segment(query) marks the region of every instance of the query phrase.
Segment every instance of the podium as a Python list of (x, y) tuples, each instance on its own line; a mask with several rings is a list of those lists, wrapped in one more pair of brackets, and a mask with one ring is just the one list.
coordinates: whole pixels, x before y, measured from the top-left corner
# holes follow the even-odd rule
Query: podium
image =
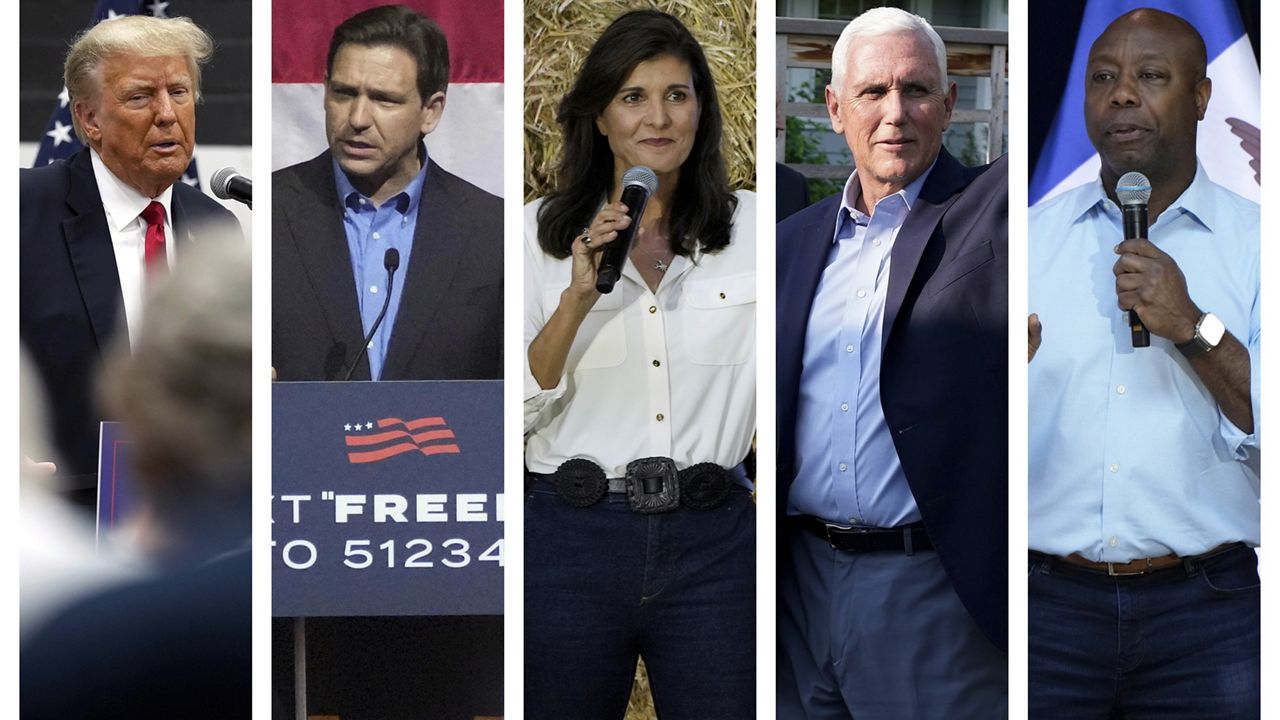
[(501, 381), (407, 381), (403, 382), (281, 383), (273, 384), (272, 465), (272, 571), (273, 615), (286, 617), (400, 615), (501, 615), (503, 606), (502, 385)]
[(307, 718), (307, 619), (328, 616), (500, 616), (503, 611), (504, 504), (502, 474), (502, 381), (408, 381), (400, 382), (326, 382), (274, 383), (272, 387), (272, 615), (292, 619), (294, 693), (297, 718)]

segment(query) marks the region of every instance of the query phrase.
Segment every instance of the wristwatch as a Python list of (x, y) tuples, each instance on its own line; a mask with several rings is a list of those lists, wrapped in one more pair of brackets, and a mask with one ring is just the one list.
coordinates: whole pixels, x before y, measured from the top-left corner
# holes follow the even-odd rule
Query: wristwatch
[(1225, 333), (1225, 325), (1212, 313), (1206, 312), (1200, 318), (1195, 327), (1195, 334), (1191, 340), (1175, 345), (1185, 357), (1192, 358), (1208, 352), (1217, 347)]

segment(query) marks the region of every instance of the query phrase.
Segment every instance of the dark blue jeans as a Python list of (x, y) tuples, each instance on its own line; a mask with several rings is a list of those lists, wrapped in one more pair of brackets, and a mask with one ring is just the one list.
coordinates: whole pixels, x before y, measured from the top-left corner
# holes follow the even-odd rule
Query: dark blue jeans
[(1042, 557), (1033, 557), (1029, 565), (1029, 717), (1042, 719), (1248, 719), (1260, 717), (1260, 596), (1256, 552), (1241, 545), (1208, 558), (1148, 575), (1116, 578)]
[(525, 495), (525, 717), (529, 720), (607, 720), (624, 717), (638, 655), (645, 659), (657, 713), (664, 720), (736, 720), (755, 717), (755, 505), (747, 489), (735, 485), (725, 506), (704, 512), (680, 508), (664, 514), (644, 515), (633, 513), (623, 497), (613, 495), (588, 509), (568, 506), (541, 480)]

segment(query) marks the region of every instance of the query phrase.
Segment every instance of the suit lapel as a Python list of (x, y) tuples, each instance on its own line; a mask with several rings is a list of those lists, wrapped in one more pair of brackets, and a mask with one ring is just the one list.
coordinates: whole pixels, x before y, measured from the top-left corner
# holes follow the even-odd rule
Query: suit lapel
[(388, 380), (407, 376), (408, 370), (428, 331), (429, 323), (445, 300), (463, 252), (461, 221), (467, 211), (466, 206), (450, 195), (448, 175), (435, 164), (429, 164), (424, 182), (415, 229), (411, 258), (403, 276), (404, 286), (382, 374)]
[(62, 230), (76, 278), (93, 330), (99, 348), (105, 348), (112, 337), (123, 305), (123, 299), (115, 255), (104, 209), (93, 172), (90, 151), (86, 149), (70, 158), (71, 172), (67, 202), (72, 215), (62, 221)]
[(937, 160), (896, 238), (893, 246), (882, 333), (882, 349), (886, 346), (923, 253), (946, 210), (959, 196), (957, 191), (963, 187), (963, 167), (943, 148), (940, 152)]
[[(280, 189), (300, 196), (294, 202), (286, 201), (274, 204), (276, 211), (284, 213), (292, 232), (287, 235), (295, 244), (297, 253), (334, 342), (345, 347), (344, 370), (359, 351), (364, 335), (362, 322), (359, 313), (359, 301), (343, 222), (343, 211), (337, 193), (330, 154), (326, 152), (309, 164), (305, 180), (293, 187)], [(368, 361), (363, 361), (352, 378), (369, 380)]]

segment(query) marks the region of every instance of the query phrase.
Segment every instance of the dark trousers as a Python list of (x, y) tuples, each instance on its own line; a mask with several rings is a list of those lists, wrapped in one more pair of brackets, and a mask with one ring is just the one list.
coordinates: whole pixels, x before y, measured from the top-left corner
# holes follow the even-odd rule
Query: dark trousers
[(755, 717), (755, 505), (747, 489), (735, 485), (725, 506), (702, 512), (681, 507), (668, 513), (645, 515), (633, 513), (623, 497), (614, 495), (589, 508), (570, 507), (541, 480), (525, 497), (525, 717), (529, 720), (607, 720), (624, 717), (638, 656), (644, 656), (657, 713), (664, 720), (736, 720)]
[(1260, 718), (1260, 596), (1256, 552), (1241, 545), (1210, 557), (1148, 575), (1116, 578), (1034, 554), (1029, 564), (1029, 717), (1053, 719), (1245, 719)]

